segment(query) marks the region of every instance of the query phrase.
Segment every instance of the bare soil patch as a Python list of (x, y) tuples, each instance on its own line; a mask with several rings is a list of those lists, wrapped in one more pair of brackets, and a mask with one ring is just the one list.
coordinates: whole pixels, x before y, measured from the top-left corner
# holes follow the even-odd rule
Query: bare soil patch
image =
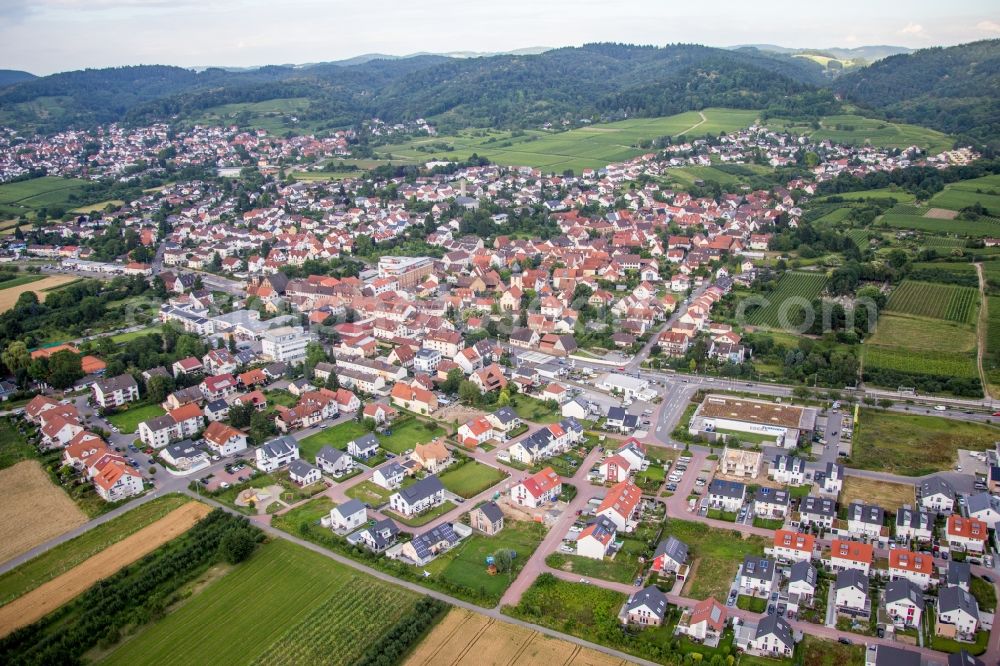
[(460, 404), (455, 403), (441, 408), (433, 415), (437, 420), (449, 424), (455, 421), (460, 426), (470, 420), (483, 416), (485, 412)]
[(955, 219), (960, 212), (951, 210), (939, 208), (929, 208), (922, 217), (934, 219), (944, 219), (948, 220)]
[(625, 661), (569, 642), (549, 637), (539, 632), (493, 619), (464, 609), (453, 609), (417, 647), (406, 662), (406, 666), (444, 666), (475, 662), (482, 665), (555, 666), (561, 664), (583, 664), (589, 666), (624, 666)]
[(65, 275), (58, 276), (52, 276), (36, 281), (16, 287), (0, 290), (0, 312), (4, 312), (14, 307), (20, 295), (28, 291), (35, 291), (40, 301), (44, 301), (45, 296), (44, 291), (75, 281), (77, 277)]
[(855, 501), (861, 501), (879, 506), (886, 510), (893, 512), (904, 505), (915, 506), (915, 490), (914, 485), (889, 482), (853, 476), (847, 476), (845, 480), (840, 496), (841, 505), (846, 505)]
[(0, 522), (0, 561), (6, 561), (29, 550), (86, 522), (87, 517), (62, 489), (55, 485), (36, 460), (27, 460), (0, 471), (0, 486), (5, 490)]
[(211, 510), (207, 505), (193, 501), (173, 511), (161, 519), (88, 559), (79, 565), (10, 603), (0, 608), (0, 636), (5, 636), (16, 629), (33, 623), (74, 598), (98, 582), (187, 531)]

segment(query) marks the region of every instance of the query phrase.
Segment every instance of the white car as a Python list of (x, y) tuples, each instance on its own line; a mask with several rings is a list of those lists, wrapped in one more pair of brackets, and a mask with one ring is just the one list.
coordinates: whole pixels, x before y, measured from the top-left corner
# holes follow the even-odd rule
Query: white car
[(947, 406), (943, 405), (936, 405), (935, 407), (934, 405), (934, 410), (939, 412), (943, 412), (947, 410)]

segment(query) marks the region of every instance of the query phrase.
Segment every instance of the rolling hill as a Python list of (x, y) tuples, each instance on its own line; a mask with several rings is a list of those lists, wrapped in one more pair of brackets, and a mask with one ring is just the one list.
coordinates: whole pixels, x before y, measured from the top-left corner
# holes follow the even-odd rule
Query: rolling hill
[(867, 67), (844, 75), (833, 85), (846, 99), (883, 115), (889, 119), (924, 125), (971, 140), (1000, 146), (1000, 40), (986, 40), (947, 48), (932, 48), (886, 58)]

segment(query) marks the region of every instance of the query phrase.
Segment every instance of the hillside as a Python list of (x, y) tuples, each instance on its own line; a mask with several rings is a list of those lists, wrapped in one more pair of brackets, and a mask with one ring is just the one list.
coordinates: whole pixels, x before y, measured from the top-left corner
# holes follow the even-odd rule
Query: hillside
[(4, 70), (0, 69), (0, 87), (31, 80), (37, 78), (35, 75), (28, 72), (17, 70)]
[(19, 83), (0, 90), (0, 124), (44, 131), (116, 121), (148, 122), (155, 119), (196, 117), (202, 110), (219, 105), (304, 97), (310, 101), (303, 120), (322, 121), (321, 128), (343, 126), (374, 114), (391, 121), (425, 117), (455, 127), (487, 124), (499, 127), (520, 127), (602, 114), (613, 119), (625, 113), (648, 116), (713, 106), (765, 108), (770, 100), (785, 100), (822, 84), (822, 68), (808, 61), (775, 54), (744, 53), (693, 45), (673, 45), (662, 48), (595, 43), (584, 47), (555, 49), (539, 54), (452, 58), (434, 55), (364, 60), (356, 64), (326, 63), (305, 67), (273, 66), (239, 72), (213, 68), (198, 72), (175, 67), (149, 66), (68, 72)]
[(953, 47), (924, 49), (911, 54), (892, 56), (863, 69), (846, 74), (835, 83), (835, 89), (848, 100), (885, 115), (889, 119), (924, 125), (949, 133), (1000, 146), (1000, 40), (987, 40)]

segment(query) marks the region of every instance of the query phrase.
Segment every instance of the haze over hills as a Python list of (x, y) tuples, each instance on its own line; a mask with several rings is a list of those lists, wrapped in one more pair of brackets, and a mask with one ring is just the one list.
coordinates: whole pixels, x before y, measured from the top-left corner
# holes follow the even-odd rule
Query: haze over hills
[(841, 47), (817, 48), (792, 48), (769, 44), (745, 44), (731, 47), (732, 49), (753, 48), (762, 51), (790, 55), (808, 53), (824, 53), (842, 60), (852, 60), (861, 59), (872, 62), (894, 55), (913, 53), (914, 50), (907, 47), (887, 45), (871, 45), (847, 48)]
[(465, 53), (388, 56), (369, 54), (334, 62), (239, 69), (209, 68), (201, 71), (169, 66), (141, 66), (67, 72), (39, 78), (16, 72), (14, 82), (0, 89), (0, 123), (26, 131), (51, 131), (100, 123), (192, 119), (218, 105), (286, 99), (306, 100), (296, 115), (318, 130), (347, 126), (374, 115), (391, 122), (425, 117), (442, 126), (530, 127), (566, 119), (612, 119), (627, 116), (658, 116), (715, 106), (763, 110), (764, 114), (812, 118), (841, 109), (833, 93), (875, 115), (922, 124), (979, 141), (995, 141), (1000, 134), (997, 92), (1000, 81), (1000, 39), (892, 55), (865, 67), (855, 67), (831, 80), (830, 65), (824, 58), (878, 56), (903, 47), (877, 46), (789, 53), (764, 45), (733, 50), (681, 44), (658, 47), (604, 43), (553, 49), (528, 49), (500, 55)]

